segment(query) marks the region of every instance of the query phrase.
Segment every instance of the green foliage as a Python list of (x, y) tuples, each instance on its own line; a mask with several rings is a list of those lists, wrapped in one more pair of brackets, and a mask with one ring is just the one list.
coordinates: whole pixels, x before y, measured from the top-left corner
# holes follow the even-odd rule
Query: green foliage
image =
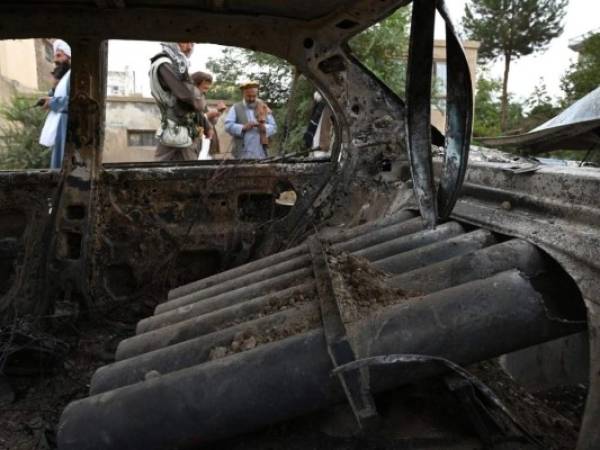
[(517, 58), (531, 54), (542, 49), (553, 39), (559, 36), (563, 29), (562, 21), (566, 13), (567, 0), (470, 0), (465, 6), (465, 16), (463, 20), (463, 27), (471, 38), (481, 42), (479, 56), (484, 60), (493, 60), (501, 56)]
[(305, 150), (305, 146), (303, 138), (310, 120), (310, 116), (313, 105), (313, 96), (315, 89), (310, 81), (301, 75), (297, 80), (292, 97), (289, 103), (291, 108), (290, 115), (293, 119), (290, 125), (285, 143), (285, 153), (295, 153)]
[(46, 168), (50, 167), (50, 150), (38, 143), (39, 137), (45, 121), (46, 112), (40, 108), (32, 107), (37, 101), (37, 97), (16, 94), (8, 104), (0, 107), (0, 169), (7, 170), (16, 170)]
[(272, 55), (240, 48), (226, 48), (218, 58), (208, 58), (207, 67), (217, 77), (212, 89), (208, 93), (207, 98), (237, 101), (241, 99), (239, 83), (245, 80), (255, 80), (261, 84), (260, 96), (271, 108), (275, 109), (285, 105), (289, 97), (289, 88), (293, 67), (284, 60)]
[(567, 106), (586, 95), (593, 90), (600, 86), (600, 33), (591, 36), (585, 40), (579, 53), (579, 57), (577, 62), (572, 64), (561, 80), (561, 88), (564, 92), (566, 97), (564, 106)]
[(401, 8), (387, 18), (364, 31), (349, 41), (349, 46), (358, 59), (399, 96), (404, 97), (406, 76), (406, 65), (410, 19), (410, 8)]
[(560, 108), (554, 103), (547, 91), (546, 84), (541, 80), (525, 103), (528, 109), (527, 116), (523, 123), (523, 128), (528, 131), (544, 123), (554, 117), (560, 112)]
[[(278, 125), (279, 131), (271, 140), (269, 152), (272, 156), (279, 153), (282, 146), (282, 142), (285, 138), (286, 112), (292, 89), (291, 82), (294, 68), (284, 60), (272, 55), (240, 48), (227, 47), (219, 57), (209, 59), (206, 66), (215, 76), (216, 80), (206, 98), (236, 101), (240, 101), (242, 97), (239, 87), (239, 83), (246, 80), (258, 81), (260, 85), (260, 98), (266, 102), (272, 110), (275, 121)], [(306, 126), (296, 121), (290, 126)], [(286, 152), (290, 151), (286, 147)]]
[[(484, 73), (479, 76), (477, 83), (477, 92), (475, 98), (475, 116), (473, 133), (474, 137), (486, 137), (499, 136), (502, 132), (500, 125), (500, 104), (499, 97), (501, 89), (501, 83), (498, 79), (488, 78)], [(517, 102), (509, 102), (508, 115), (508, 120), (509, 128), (515, 132), (519, 132), (523, 117), (523, 108), (521, 104)]]
[(470, 0), (465, 6), (465, 14), (462, 24), (469, 38), (481, 42), (479, 53), (480, 58), (485, 61), (495, 60), (500, 57), (504, 57), (505, 69), (503, 81), (501, 103), (501, 129), (506, 129), (508, 125), (508, 81), (511, 61), (543, 49), (553, 39), (559, 36), (563, 30), (562, 21), (566, 13), (567, 0)]
[[(270, 153), (274, 154), (280, 152), (293, 153), (305, 150), (303, 136), (308, 125), (313, 104), (313, 94), (315, 89), (305, 76), (294, 77), (294, 68), (284, 60), (271, 55), (239, 48), (226, 48), (219, 57), (208, 59), (207, 68), (215, 74), (216, 80), (208, 94), (207, 98), (239, 101), (241, 95), (237, 86), (240, 81), (250, 79), (259, 81), (261, 85), (260, 96), (272, 109), (280, 131), (273, 138)], [(410, 17), (408, 8), (402, 8), (383, 21), (371, 27), (351, 40), (350, 46), (355, 55), (384, 82), (399, 95), (404, 95), (408, 33)]]

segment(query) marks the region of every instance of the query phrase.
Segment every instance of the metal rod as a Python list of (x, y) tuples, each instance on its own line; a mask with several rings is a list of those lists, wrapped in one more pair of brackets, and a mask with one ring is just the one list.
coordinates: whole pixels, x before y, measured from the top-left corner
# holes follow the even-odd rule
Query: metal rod
[(312, 277), (312, 268), (304, 268), (275, 277), (246, 287), (242, 287), (195, 303), (190, 303), (168, 311), (144, 319), (138, 323), (136, 330), (138, 334), (179, 322), (199, 315), (208, 313), (253, 299), (265, 295), (265, 293), (274, 293), (295, 286), (311, 279)]
[(458, 236), (409, 251), (378, 260), (373, 263), (378, 269), (390, 273), (399, 274), (417, 269), (475, 251), (497, 243), (495, 236), (490, 232), (486, 230), (478, 230)]
[(516, 268), (528, 274), (534, 275), (545, 266), (543, 255), (535, 246), (524, 241), (515, 239), (464, 255), (456, 257), (393, 277), (389, 283), (393, 286), (411, 292), (416, 292), (424, 294), (437, 291), (478, 279), (483, 279), (500, 272)]
[(237, 321), (241, 321), (251, 315), (263, 311), (267, 305), (281, 305), (295, 296), (301, 295), (309, 298), (314, 295), (315, 285), (314, 281), (309, 281), (272, 294), (266, 295), (205, 314), (199, 314), (188, 319), (169, 325), (164, 325), (121, 341), (116, 351), (116, 360), (122, 360), (146, 352), (191, 339), (225, 328), (228, 323), (232, 324)]
[[(344, 394), (331, 373), (332, 366), (321, 329), (260, 346), (252, 350), (182, 370), (71, 403), (63, 412), (58, 429), (58, 447), (62, 450), (112, 450), (117, 448), (132, 450), (191, 449), (207, 443), (322, 409), (343, 400)], [(548, 317), (545, 300), (552, 292), (540, 293), (516, 270), (432, 294), (421, 299), (387, 308), (370, 319), (354, 324), (354, 337), (363, 351), (362, 357), (399, 353), (415, 353), (442, 357), (459, 364), (472, 363), (579, 331), (584, 328), (584, 324), (561, 321), (559, 316)], [(426, 366), (417, 370), (371, 371), (371, 390), (378, 392), (439, 373), (440, 366)]]
[(400, 223), (391, 225), (346, 241), (332, 245), (332, 248), (339, 251), (354, 252), (384, 242), (420, 231), (424, 228), (423, 220), (419, 217)]
[[(235, 279), (240, 278), (257, 271), (271, 268), (279, 264), (307, 253), (308, 251), (305, 245), (303, 244), (287, 250), (243, 265), (209, 277), (175, 288), (169, 292), (168, 300), (170, 300)], [(371, 222), (348, 229), (342, 230), (328, 229), (324, 231), (324, 237), (328, 242), (333, 243), (342, 242), (387, 226), (400, 223), (414, 218), (417, 214), (413, 211), (403, 210), (377, 221)], [(157, 311), (161, 310), (163, 303), (157, 307)]]
[(240, 277), (261, 269), (272, 267), (280, 263), (309, 252), (305, 244), (298, 246), (237, 267), (185, 285), (175, 288), (169, 292), (168, 299), (171, 300), (221, 283), (233, 279)]
[[(412, 234), (423, 229), (423, 225), (420, 218), (414, 218), (407, 221), (386, 226), (372, 233), (365, 234), (344, 242), (332, 245), (332, 248), (342, 251), (352, 252), (396, 238), (403, 236)], [(215, 297), (204, 294), (204, 290), (198, 290), (185, 296), (174, 299), (162, 304), (158, 305), (156, 309), (156, 314), (164, 314), (176, 311), (194, 303), (212, 301)], [(266, 289), (274, 289), (270, 286), (278, 284), (281, 278), (289, 276), (292, 272), (272, 277), (268, 275), (268, 270), (260, 272), (267, 278), (256, 277), (254, 283), (243, 285), (234, 291), (239, 295), (248, 295), (251, 291), (253, 296), (258, 291)], [(146, 323), (150, 323), (155, 320), (151, 318), (142, 321), (138, 326), (138, 331), (143, 331), (147, 330)], [(233, 281), (234, 285), (240, 285), (234, 279)]]
[(259, 335), (270, 329), (285, 335), (287, 330), (292, 330), (301, 324), (310, 323), (306, 318), (315, 317), (313, 328), (318, 328), (320, 324), (319, 317), (319, 310), (316, 302), (310, 302), (271, 315), (246, 322), (175, 344), (138, 354), (121, 360), (97, 370), (91, 381), (90, 394), (93, 395), (128, 385), (144, 381), (149, 373), (164, 374), (174, 372), (206, 362), (209, 358), (210, 352), (220, 346), (229, 347), (237, 334), (250, 335)]
[(455, 236), (464, 233), (464, 228), (458, 222), (450, 222), (439, 226), (433, 230), (424, 230), (363, 249), (352, 253), (356, 256), (364, 257), (372, 261), (374, 261), (398, 254)]
[(289, 273), (310, 266), (310, 255), (304, 254), (260, 270), (254, 271), (242, 276), (224, 281), (220, 284), (205, 288), (174, 299), (166, 303), (160, 304), (155, 308), (155, 314), (159, 314), (183, 306), (187, 304), (194, 303), (203, 299), (212, 297), (241, 288), (247, 287), (255, 283), (263, 282), (268, 279), (273, 279), (281, 275)]
[(321, 238), (329, 243), (334, 243), (346, 241), (356, 237), (360, 235), (372, 232), (389, 225), (401, 223), (416, 217), (416, 212), (406, 210), (402, 210), (389, 216), (376, 221), (372, 221), (350, 228), (343, 228), (339, 229), (335, 227), (323, 229), (318, 232)]

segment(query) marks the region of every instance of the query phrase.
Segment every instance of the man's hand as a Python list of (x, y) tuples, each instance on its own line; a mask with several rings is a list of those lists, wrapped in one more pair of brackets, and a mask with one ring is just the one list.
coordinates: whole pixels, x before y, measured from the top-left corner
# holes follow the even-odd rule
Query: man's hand
[(51, 98), (52, 97), (46, 96), (45, 97), (41, 97), (40, 100), (43, 100), (43, 104), (41, 106), (42, 108), (47, 110), (49, 109), (49, 105)]
[(250, 121), (243, 125), (242, 129), (243, 131), (247, 131), (259, 125), (256, 122)]
[(263, 122), (261, 122), (258, 124), (258, 128), (260, 132), (266, 132), (266, 124)]

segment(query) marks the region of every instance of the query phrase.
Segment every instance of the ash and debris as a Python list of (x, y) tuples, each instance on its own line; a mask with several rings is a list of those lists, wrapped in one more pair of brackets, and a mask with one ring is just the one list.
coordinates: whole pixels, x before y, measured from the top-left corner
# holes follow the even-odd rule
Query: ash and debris
[(343, 322), (347, 324), (363, 319), (378, 310), (406, 300), (415, 296), (400, 289), (390, 287), (389, 281), (390, 275), (377, 269), (365, 258), (354, 256), (344, 252), (338, 252), (328, 249), (328, 262), (336, 292), (341, 315)]
[[(281, 340), (291, 336), (303, 333), (316, 328), (320, 326), (320, 315), (317, 307), (301, 311), (301, 305), (309, 300), (302, 296), (304, 302), (300, 303), (294, 301), (293, 306), (298, 314), (292, 314), (287, 317), (281, 322), (260, 330), (253, 327), (246, 329), (235, 334), (231, 342), (228, 346), (218, 346), (211, 350), (209, 356), (209, 360), (214, 360), (223, 358), (227, 356), (253, 349), (260, 345)], [(280, 312), (280, 310), (275, 310), (275, 312)]]
[(235, 325), (264, 317), (284, 311), (288, 309), (301, 306), (301, 305), (313, 300), (313, 299), (306, 294), (301, 293), (297, 293), (287, 298), (272, 298), (259, 312), (242, 317), (224, 324), (223, 328), (227, 328)]
[[(466, 369), (490, 387), (513, 415), (518, 422), (532, 435), (542, 442), (545, 450), (573, 450), (576, 446), (583, 410), (583, 400), (585, 396), (585, 387), (573, 387), (555, 388), (533, 394), (520, 385), (504, 371), (496, 360), (489, 360), (472, 365)], [(578, 395), (572, 395), (576, 391)]]
[(44, 328), (39, 320), (32, 320), (28, 323), (26, 318), (4, 327), (0, 331), (0, 450), (56, 450), (56, 428), (62, 411), (71, 401), (89, 396), (89, 383), (94, 372), (100, 367), (114, 361), (115, 350), (121, 340), (134, 334), (136, 321), (150, 313), (148, 309), (136, 311), (128, 306), (127, 312), (120, 308), (102, 317), (97, 316), (92, 319), (82, 318), (70, 321), (63, 317), (57, 321), (55, 317), (45, 318)]
[[(413, 298), (416, 294), (408, 294), (400, 289), (390, 287), (388, 281), (390, 275), (375, 268), (367, 259), (351, 255), (346, 252), (339, 252), (329, 249), (327, 253), (328, 263), (342, 319), (346, 325), (365, 318), (383, 308)], [(297, 310), (311, 301), (315, 306), (307, 315), (300, 314), (296, 317), (289, 317), (282, 323), (258, 332), (247, 330), (236, 334), (229, 346), (218, 346), (210, 351), (209, 360), (219, 359), (240, 352), (250, 350), (262, 344), (279, 340), (314, 329), (321, 324), (317, 301), (312, 294), (297, 294), (286, 299), (274, 299), (259, 312), (227, 323), (223, 328), (234, 326), (293, 308)]]

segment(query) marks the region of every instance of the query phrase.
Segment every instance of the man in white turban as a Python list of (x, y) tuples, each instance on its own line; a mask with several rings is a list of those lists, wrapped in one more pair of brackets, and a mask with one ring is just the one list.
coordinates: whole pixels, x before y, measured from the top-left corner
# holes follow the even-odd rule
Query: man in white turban
[(62, 167), (67, 130), (70, 81), (71, 47), (64, 41), (57, 39), (53, 44), (55, 67), (63, 69), (57, 72), (64, 74), (57, 84), (52, 97), (45, 97), (43, 107), (49, 111), (40, 138), (40, 144), (52, 148), (51, 164), (51, 168), (58, 169)]

